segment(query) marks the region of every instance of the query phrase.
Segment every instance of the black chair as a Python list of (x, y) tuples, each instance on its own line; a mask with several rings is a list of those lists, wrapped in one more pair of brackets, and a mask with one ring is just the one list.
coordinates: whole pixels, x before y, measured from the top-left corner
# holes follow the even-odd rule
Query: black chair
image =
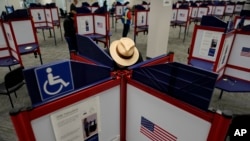
[(21, 66), (7, 73), (4, 78), (4, 83), (3, 81), (0, 85), (0, 95), (5, 95), (9, 96), (10, 101), (12, 108), (14, 108), (13, 101), (12, 103), (11, 95), (9, 94), (14, 93), (17, 98), (16, 91), (19, 89), (25, 84), (23, 75), (23, 71), (24, 67)]

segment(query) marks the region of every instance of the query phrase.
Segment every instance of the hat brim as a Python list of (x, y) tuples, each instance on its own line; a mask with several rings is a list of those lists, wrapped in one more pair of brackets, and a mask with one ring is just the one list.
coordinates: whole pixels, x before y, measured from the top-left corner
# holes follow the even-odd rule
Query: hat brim
[(117, 46), (120, 42), (118, 39), (117, 41), (113, 41), (111, 44), (109, 49), (110, 53), (111, 56), (116, 63), (122, 66), (130, 66), (134, 64), (138, 61), (139, 57), (139, 52), (137, 48), (135, 46), (134, 49), (134, 54), (130, 57), (132, 58), (126, 59), (119, 56), (116, 50)]

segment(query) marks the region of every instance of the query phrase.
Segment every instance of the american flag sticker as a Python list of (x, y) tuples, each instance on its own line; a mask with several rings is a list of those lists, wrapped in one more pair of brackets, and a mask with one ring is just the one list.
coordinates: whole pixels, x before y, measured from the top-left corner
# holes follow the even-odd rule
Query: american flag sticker
[(99, 22), (97, 22), (97, 27), (99, 28), (103, 28), (103, 23)]
[(243, 47), (240, 54), (241, 56), (250, 57), (250, 47)]
[(141, 121), (140, 132), (146, 136), (153, 141), (177, 141), (177, 137), (174, 135), (165, 130), (152, 122), (142, 116), (141, 119)]

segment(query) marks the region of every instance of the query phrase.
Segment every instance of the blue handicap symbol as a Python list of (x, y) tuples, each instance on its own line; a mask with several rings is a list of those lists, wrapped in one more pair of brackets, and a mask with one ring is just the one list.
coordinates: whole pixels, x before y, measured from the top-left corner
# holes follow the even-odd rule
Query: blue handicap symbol
[(39, 86), (40, 93), (43, 100), (57, 96), (67, 92), (73, 90), (73, 84), (71, 71), (69, 62), (65, 62), (63, 63), (57, 64), (40, 68), (36, 70), (36, 74)]

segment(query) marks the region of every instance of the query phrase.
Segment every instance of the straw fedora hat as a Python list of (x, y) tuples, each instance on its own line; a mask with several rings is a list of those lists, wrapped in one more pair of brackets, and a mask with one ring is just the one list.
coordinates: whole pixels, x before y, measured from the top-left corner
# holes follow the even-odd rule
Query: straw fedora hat
[(116, 63), (122, 66), (129, 66), (135, 64), (139, 58), (139, 52), (135, 46), (135, 44), (133, 40), (129, 38), (125, 37), (119, 40), (113, 41), (110, 46), (109, 51), (111, 56)]

